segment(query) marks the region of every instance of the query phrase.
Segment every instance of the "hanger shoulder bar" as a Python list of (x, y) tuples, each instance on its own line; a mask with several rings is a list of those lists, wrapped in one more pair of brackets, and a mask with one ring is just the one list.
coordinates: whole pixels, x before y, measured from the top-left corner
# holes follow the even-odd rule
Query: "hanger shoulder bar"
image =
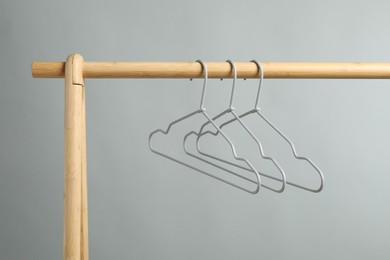
[[(263, 62), (264, 78), (332, 78), (339, 79), (343, 78), (376, 79), (385, 79), (390, 78), (390, 63), (362, 62)], [(202, 66), (197, 62), (84, 62), (83, 67), (83, 72), (84, 78), (202, 78)], [(63, 78), (65, 70), (65, 62), (32, 62), (32, 74), (34, 78)], [(233, 72), (229, 63), (225, 62), (206, 62), (209, 74), (209, 78), (233, 78)], [(237, 78), (259, 78), (258, 69), (255, 63), (249, 62), (235, 62), (237, 69)]]

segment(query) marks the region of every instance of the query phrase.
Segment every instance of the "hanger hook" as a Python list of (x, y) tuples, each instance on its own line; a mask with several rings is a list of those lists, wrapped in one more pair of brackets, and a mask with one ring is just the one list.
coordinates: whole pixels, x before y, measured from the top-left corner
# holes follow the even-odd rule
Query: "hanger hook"
[(234, 72), (233, 79), (233, 83), (231, 93), (229, 108), (230, 111), (234, 110), (233, 104), (235, 91), (235, 84), (237, 77), (237, 70), (235, 64), (230, 60), (226, 60), (226, 62), (227, 62), (231, 65), (231, 69), (232, 68)]
[(259, 104), (260, 98), (260, 96), (262, 84), (264, 77), (264, 71), (261, 63), (260, 63), (256, 60), (251, 60), (251, 62), (253, 62), (257, 65), (260, 76), (259, 86), (258, 87), (258, 91), (255, 104), (255, 110), (260, 110)]
[(206, 93), (207, 84), (208, 78), (208, 70), (206, 64), (201, 60), (199, 59), (195, 61), (199, 63), (200, 63), (202, 67), (202, 71), (203, 71), (205, 75), (204, 80), (203, 88), (201, 98), (200, 106), (200, 110), (204, 111), (206, 110), (204, 106), (204, 101)]

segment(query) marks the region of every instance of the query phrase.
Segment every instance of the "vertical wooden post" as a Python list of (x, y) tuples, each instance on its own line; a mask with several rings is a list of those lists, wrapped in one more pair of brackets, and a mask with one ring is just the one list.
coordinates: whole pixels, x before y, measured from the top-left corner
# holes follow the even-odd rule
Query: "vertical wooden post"
[(88, 254), (88, 230), (87, 226), (86, 167), (85, 118), (85, 112), (83, 68), (83, 59), (81, 55), (77, 54), (68, 55), (65, 66), (65, 120), (64, 125), (65, 139), (64, 146), (65, 150), (64, 167), (64, 229), (63, 260), (87, 260)]
[(81, 260), (88, 260), (89, 258), (88, 232), (88, 202), (87, 197), (88, 199), (87, 192), (87, 162), (86, 139), (86, 114), (85, 91), (85, 85), (83, 81), (82, 94), (82, 103), (81, 120), (82, 142), (81, 141), (82, 149), (82, 157), (81, 180), (81, 206), (82, 210), (81, 221)]

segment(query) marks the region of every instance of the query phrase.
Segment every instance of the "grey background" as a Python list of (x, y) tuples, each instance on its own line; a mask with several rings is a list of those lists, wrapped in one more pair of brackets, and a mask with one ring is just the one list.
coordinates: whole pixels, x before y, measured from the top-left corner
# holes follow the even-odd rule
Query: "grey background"
[[(321, 167), (326, 177), (326, 186), (322, 193), (314, 194), (288, 187), (283, 195), (264, 190), (255, 196), (245, 193), (151, 153), (147, 145), (147, 136), (153, 129), (166, 127), (170, 121), (196, 109), (198, 105), (202, 81), (178, 79), (152, 80), (88, 79), (87, 83), (87, 111), (90, 247), (90, 259), (389, 259), (390, 233), (389, 175), (390, 89), (388, 80), (265, 80), (261, 106), (265, 114), (295, 142), (299, 153), (307, 155)], [(87, 61), (191, 61), (201, 58), (206, 61), (248, 61), (255, 58), (261, 61), (389, 61), (389, 1), (82, 1), (13, 1), (1, 0), (0, 5), (0, 252), (0, 259), (60, 259), (62, 254), (63, 130), (63, 81), (59, 79), (32, 79), (30, 68), (32, 61), (64, 61), (69, 53), (80, 52)], [(316, 180), (307, 168), (290, 160), (288, 147), (253, 118), (248, 121), (261, 137), (266, 152), (279, 158), (289, 177), (315, 185)], [(206, 101), (208, 110), (212, 116), (227, 107), (231, 80), (212, 80)], [(253, 104), (257, 80), (239, 80), (236, 104), (237, 110), (243, 112)], [(246, 140), (237, 125), (229, 129), (232, 139), (250, 155), (253, 144)], [(179, 139), (173, 138), (171, 144), (163, 146), (172, 154), (183, 158)], [(210, 140), (206, 146), (226, 154), (227, 150)], [(196, 129), (202, 119), (186, 122), (188, 129)], [(265, 169), (273, 170), (264, 162)]]

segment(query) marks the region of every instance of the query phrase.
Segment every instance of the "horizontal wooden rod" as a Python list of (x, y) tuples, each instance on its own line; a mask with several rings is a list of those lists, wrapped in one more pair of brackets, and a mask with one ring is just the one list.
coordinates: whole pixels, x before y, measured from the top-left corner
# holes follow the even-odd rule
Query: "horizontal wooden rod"
[[(264, 73), (264, 78), (326, 78), (343, 79), (341, 78), (358, 79), (386, 79), (390, 78), (390, 63), (358, 62), (262, 62)], [(200, 78), (204, 77), (201, 65), (197, 62), (84, 62), (83, 67), (83, 72), (84, 78)], [(34, 78), (63, 78), (65, 70), (65, 62), (32, 62), (32, 74)], [(229, 63), (225, 62), (206, 62), (208, 70), (209, 78), (233, 78), (233, 72)], [(238, 78), (259, 78), (257, 65), (252, 62), (235, 62)]]

